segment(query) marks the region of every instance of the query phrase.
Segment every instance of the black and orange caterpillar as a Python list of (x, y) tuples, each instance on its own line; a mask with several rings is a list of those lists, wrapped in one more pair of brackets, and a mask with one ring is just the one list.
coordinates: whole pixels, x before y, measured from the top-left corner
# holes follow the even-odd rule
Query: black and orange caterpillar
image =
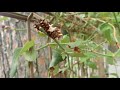
[(36, 19), (34, 22), (34, 28), (36, 28), (39, 32), (41, 27), (44, 29), (48, 36), (52, 38), (53, 39), (59, 38), (64, 34), (61, 33), (61, 29), (57, 27), (53, 27), (52, 24), (48, 23), (50, 22), (45, 21), (45, 19), (43, 20), (39, 19), (41, 20)]

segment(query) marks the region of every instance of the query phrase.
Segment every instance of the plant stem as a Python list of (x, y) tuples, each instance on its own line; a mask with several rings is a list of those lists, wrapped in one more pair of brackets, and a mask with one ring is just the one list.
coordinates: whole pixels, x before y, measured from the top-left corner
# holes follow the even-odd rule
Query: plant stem
[(65, 53), (68, 55), (69, 55), (61, 45), (55, 38), (54, 40), (63, 51)]
[(119, 31), (120, 34), (120, 26), (116, 16), (115, 12), (113, 12), (114, 17), (118, 27)]
[[(32, 13), (28, 16), (27, 21), (27, 29), (28, 33), (27, 31), (28, 35), (28, 40), (31, 41), (31, 34), (30, 21), (33, 15), (33, 13)], [(28, 62), (29, 64), (30, 76), (32, 79), (34, 77), (33, 66), (33, 62)], [(28, 50), (31, 51), (33, 49), (31, 48)]]
[[(113, 24), (110, 23), (100, 19), (96, 18), (91, 18), (92, 20), (96, 20), (103, 23), (107, 23), (109, 25), (113, 28), (113, 35), (116, 42), (117, 44), (118, 42), (118, 40), (116, 36), (116, 29)], [(119, 44), (118, 47), (119, 48), (120, 48)]]
[(46, 45), (41, 47), (35, 50), (37, 50), (37, 51), (42, 49), (48, 46), (50, 44), (46, 44)]

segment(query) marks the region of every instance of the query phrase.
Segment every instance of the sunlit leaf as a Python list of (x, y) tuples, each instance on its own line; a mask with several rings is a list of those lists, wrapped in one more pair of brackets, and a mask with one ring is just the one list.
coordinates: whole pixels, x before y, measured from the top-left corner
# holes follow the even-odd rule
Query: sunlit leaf
[(31, 41), (26, 42), (21, 51), (21, 53), (22, 53), (28, 50), (32, 47), (34, 46), (34, 41), (33, 40)]

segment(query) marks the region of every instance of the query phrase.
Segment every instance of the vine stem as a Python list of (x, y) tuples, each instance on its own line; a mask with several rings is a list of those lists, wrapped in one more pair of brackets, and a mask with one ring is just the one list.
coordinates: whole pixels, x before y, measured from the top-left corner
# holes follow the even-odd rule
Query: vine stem
[[(70, 71), (71, 70), (70, 66), (70, 62), (69, 55), (61, 45), (55, 38), (54, 40), (63, 51), (66, 55), (67, 53), (68, 60), (67, 58), (68, 63), (68, 67)], [(72, 69), (72, 71), (73, 71), (73, 70)]]
[[(31, 34), (30, 21), (33, 16), (33, 13), (32, 13), (28, 16), (27, 21), (27, 30), (28, 36), (28, 40), (31, 41)], [(30, 71), (30, 77), (33, 78), (34, 77), (33, 66), (33, 62), (28, 62)], [(31, 51), (33, 49), (31, 48), (28, 50)]]
[(120, 34), (120, 26), (117, 19), (115, 12), (113, 12), (114, 17), (118, 27), (119, 31)]
[(118, 40), (116, 36), (118, 36), (116, 34), (116, 30), (114, 26), (110, 23), (103, 20), (101, 20), (96, 18), (92, 18), (90, 19), (96, 20), (103, 23), (107, 23), (109, 25), (113, 28), (113, 34), (116, 44), (116, 46), (120, 49), (119, 41)]
[(54, 40), (63, 51), (65, 53), (68, 55), (69, 55), (61, 45), (55, 38)]

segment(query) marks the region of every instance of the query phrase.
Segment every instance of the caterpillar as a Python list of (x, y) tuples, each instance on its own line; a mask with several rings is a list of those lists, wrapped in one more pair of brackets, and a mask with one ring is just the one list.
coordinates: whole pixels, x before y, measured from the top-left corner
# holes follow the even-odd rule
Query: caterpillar
[(61, 29), (57, 27), (53, 27), (53, 25), (48, 22), (44, 19), (44, 20), (39, 19), (38, 21), (38, 19), (34, 21), (34, 28), (36, 28), (39, 32), (41, 27), (44, 29), (48, 36), (52, 38), (53, 39), (59, 38), (64, 34), (61, 33)]

